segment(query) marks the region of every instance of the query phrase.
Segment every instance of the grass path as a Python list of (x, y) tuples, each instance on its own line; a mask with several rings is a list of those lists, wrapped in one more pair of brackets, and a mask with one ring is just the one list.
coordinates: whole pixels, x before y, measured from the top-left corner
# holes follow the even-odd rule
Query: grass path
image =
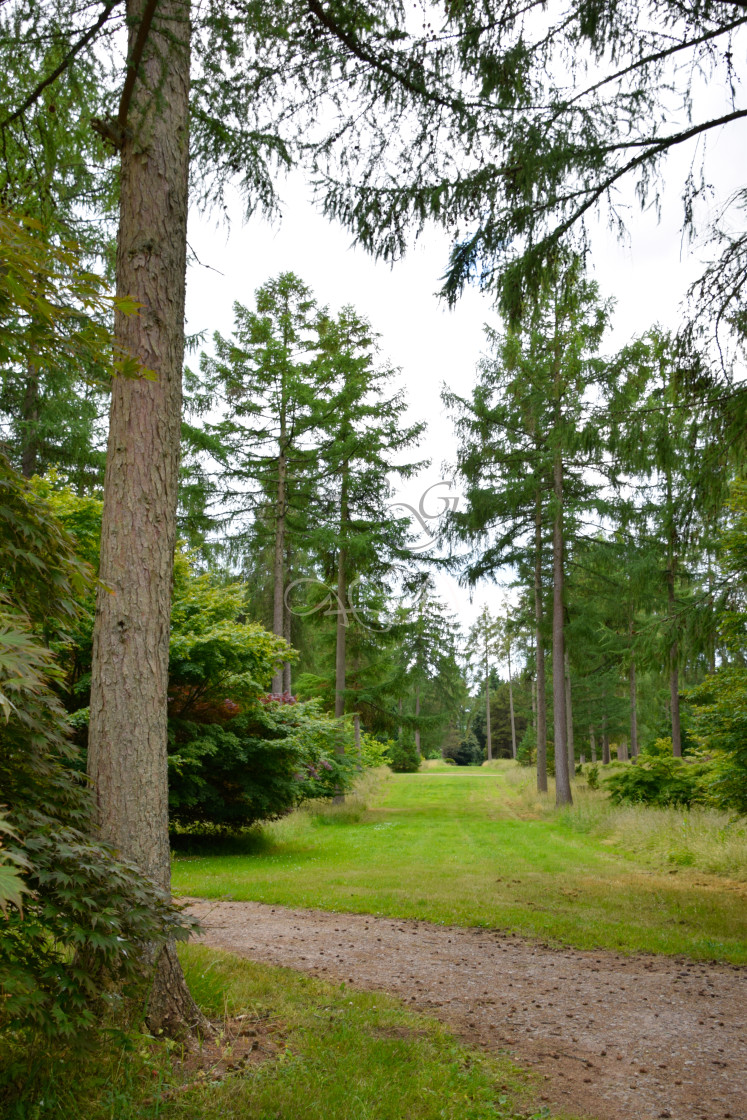
[(631, 850), (633, 837), (602, 835), (573, 815), (549, 814), (529, 797), (509, 765), (489, 771), (438, 771), (392, 776), (372, 797), (366, 810), (298, 814), (242, 841), (236, 854), (176, 856), (173, 871), (174, 890), (191, 896), (255, 901), (288, 906), (363, 913), (459, 925), (492, 927), (582, 949), (603, 948), (630, 952), (683, 953), (693, 958), (747, 963), (747, 892), (744, 884), (688, 868), (657, 867)]

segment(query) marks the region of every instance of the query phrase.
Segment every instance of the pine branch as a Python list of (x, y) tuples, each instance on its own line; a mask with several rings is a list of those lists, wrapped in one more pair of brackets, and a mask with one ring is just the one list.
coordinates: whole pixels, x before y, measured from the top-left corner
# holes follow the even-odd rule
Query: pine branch
[(0, 131), (4, 129), (22, 116), (32, 106), (36, 103), (45, 89), (55, 82), (70, 65), (73, 60), (96, 35), (106, 22), (114, 9), (122, 0), (108, 0), (95, 24), (84, 33), (81, 37), (70, 49), (55, 69), (37, 85), (20, 106), (4, 120), (0, 124)]

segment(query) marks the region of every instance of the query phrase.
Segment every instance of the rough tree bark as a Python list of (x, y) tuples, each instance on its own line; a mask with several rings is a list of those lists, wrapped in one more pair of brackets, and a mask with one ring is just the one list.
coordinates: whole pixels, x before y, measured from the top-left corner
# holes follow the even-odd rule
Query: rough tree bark
[[(629, 668), (630, 724), (630, 753), (633, 758), (637, 757), (639, 753), (638, 740), (637, 711), (637, 692), (636, 669), (635, 660), (631, 657)], [(632, 642), (633, 630), (633, 624), (631, 620), (629, 630)]]
[(535, 644), (536, 666), (536, 748), (537, 788), (539, 792), (548, 792), (547, 773), (547, 716), (543, 622), (542, 581), (542, 513), (541, 490), (538, 484), (535, 493), (535, 553), (534, 586)]
[[(678, 757), (682, 756), (679, 687), (679, 666), (678, 643), (676, 635), (669, 650), (670, 702), (672, 739), (673, 747), (673, 756)], [(667, 573), (668, 603), (670, 618), (674, 618), (676, 604), (675, 599), (675, 582), (674, 559), (671, 555)]]
[(346, 564), (346, 550), (342, 547), (338, 553), (338, 567), (337, 590), (338, 599), (336, 633), (335, 692), (335, 717), (340, 718), (344, 715), (345, 707), (346, 665), (346, 629), (347, 615), (345, 606), (346, 584), (345, 570)]
[[(346, 671), (347, 588), (347, 553), (345, 545), (348, 517), (348, 477), (347, 464), (343, 464), (341, 475), (340, 508), (340, 528), (337, 573), (337, 613), (335, 679), (335, 717), (340, 718), (344, 715), (345, 707)], [(340, 753), (344, 753), (344, 748)]]
[[(283, 636), (290, 647), (291, 644), (292, 632), (292, 624), (291, 613), (284, 601), (284, 611)], [(292, 691), (292, 684), (291, 663), (287, 660), (283, 665), (283, 692), (290, 695)], [(291, 550), (288, 546), (287, 537), (286, 538), (285, 575), (286, 579), (290, 579), (290, 574), (292, 570), (292, 554)]]
[(669, 619), (673, 628), (674, 637), (670, 647), (669, 658), (671, 730), (674, 756), (679, 758), (682, 754), (679, 691), (679, 654), (677, 634), (677, 625), (675, 621), (676, 605), (675, 587), (676, 579), (676, 552), (677, 540), (673, 517), (673, 499), (671, 477), (667, 475), (667, 507), (670, 523), (668, 538), (668, 551), (666, 576)]
[(595, 734), (595, 730), (593, 725), (590, 725), (589, 730), (591, 763), (596, 765), (597, 758)]
[[(113, 378), (101, 542), (101, 579), (94, 628), (88, 766), (97, 799), (100, 834), (168, 893), (170, 889), (167, 769), (167, 700), (171, 587), (175, 538), (181, 411), (189, 151), (188, 116), (190, 49), (189, 5), (185, 0), (161, 0), (129, 101), (129, 113), (122, 131), (120, 219), (117, 252), (117, 294), (136, 299), (142, 307), (137, 315), (115, 315), (115, 342), (153, 372), (156, 380)], [(188, 991), (172, 944), (158, 954), (153, 949), (153, 981), (147, 1016), (150, 1027), (176, 1034), (203, 1020)], [(146, 0), (130, 0), (128, 7), (130, 59), (135, 53), (140, 23), (153, 17), (154, 5)]]
[(357, 762), (357, 769), (360, 773), (363, 769), (361, 740), (360, 716), (357, 712), (353, 715), (354, 735), (354, 739)]

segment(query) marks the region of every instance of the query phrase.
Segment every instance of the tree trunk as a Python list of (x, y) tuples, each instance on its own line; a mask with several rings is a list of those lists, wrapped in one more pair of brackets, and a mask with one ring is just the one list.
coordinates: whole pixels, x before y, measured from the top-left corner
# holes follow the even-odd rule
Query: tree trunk
[[(346, 584), (346, 558), (344, 549), (340, 549), (338, 556), (338, 570), (337, 591), (338, 599), (336, 632), (335, 695), (335, 717), (340, 720), (340, 731), (336, 739), (335, 750), (337, 755), (341, 756), (345, 754), (344, 730), (342, 723), (345, 707), (346, 667), (346, 637), (347, 615), (345, 606)], [(345, 796), (343, 789), (338, 787), (333, 799), (336, 804), (344, 804)]]
[(492, 734), (491, 723), (490, 700), (490, 683), (488, 653), (488, 636), (486, 629), (485, 638), (485, 671), (486, 675), (485, 679), (486, 697), (486, 741), (487, 759), (492, 761)]
[(639, 753), (638, 738), (637, 715), (637, 692), (636, 669), (634, 660), (631, 660), (629, 668), (630, 719), (630, 749), (631, 757), (637, 757)]
[[(421, 742), (420, 727), (416, 723), (415, 730), (415, 745), (418, 756), (420, 759), (422, 757), (421, 750)], [(419, 718), (420, 712), (420, 684), (416, 683), (415, 712), (416, 719)]]
[(595, 730), (593, 725), (590, 725), (589, 729), (591, 764), (597, 764), (597, 757), (595, 735)]
[[(283, 630), (283, 636), (288, 644), (291, 645), (292, 633), (292, 619), (291, 612), (285, 603), (285, 596), (283, 602), (284, 613)], [(283, 665), (283, 692), (292, 695), (292, 682), (291, 663), (287, 660)], [(292, 570), (292, 555), (288, 544), (287, 533), (286, 536), (285, 575), (286, 580), (290, 579), (290, 574)]]
[(676, 758), (682, 756), (680, 712), (678, 659), (678, 644), (675, 640), (670, 651), (670, 702), (673, 754)]
[[(671, 731), (674, 757), (682, 757), (680, 716), (677, 624), (675, 620), (676, 606), (675, 592), (676, 540), (673, 524), (670, 520), (670, 528), (668, 546), (667, 587), (669, 616), (674, 635), (669, 654)], [(671, 480), (667, 479), (667, 499), (671, 519), (672, 501)]]
[(346, 641), (347, 613), (345, 605), (346, 599), (346, 555), (345, 548), (340, 548), (338, 555), (338, 567), (337, 590), (338, 604), (337, 609), (336, 642), (335, 695), (335, 717), (339, 718), (343, 716), (345, 709), (346, 668)]
[(537, 788), (539, 792), (548, 792), (547, 772), (547, 718), (544, 647), (542, 628), (543, 622), (542, 581), (542, 519), (541, 492), (538, 485), (535, 496), (535, 555), (534, 588), (536, 677), (536, 746)]
[(553, 649), (553, 710), (556, 798), (556, 805), (573, 804), (569, 774), (566, 735), (566, 711), (564, 669), (565, 661), (564, 638), (564, 609), (563, 504), (563, 470), (561, 457), (556, 454), (553, 474), (555, 506), (553, 525), (553, 618), (552, 627)]
[(629, 761), (627, 737), (623, 735), (618, 746), (618, 759), (622, 761)]
[(512, 755), (513, 759), (517, 759), (517, 746), (515, 716), (512, 682), (511, 655), (511, 650), (510, 639), (507, 639), (508, 680), (509, 690), (509, 699), (512, 745)]
[(23, 404), (23, 422), (21, 428), (21, 473), (26, 479), (30, 478), (37, 472), (39, 443), (38, 434), (39, 406), (39, 373), (37, 367), (30, 361), (27, 368), (27, 376)]
[[(347, 553), (345, 547), (348, 517), (348, 473), (347, 464), (343, 463), (341, 475), (340, 510), (340, 528), (337, 573), (337, 616), (336, 639), (335, 684), (335, 718), (343, 717), (345, 708), (346, 668), (347, 590)], [(344, 746), (340, 753), (344, 753)]]
[[(181, 413), (189, 146), (188, 130), (190, 45), (189, 7), (183, 0), (161, 0), (137, 80), (122, 152), (119, 232), (117, 250), (117, 294), (137, 300), (142, 307), (136, 315), (115, 314), (115, 343), (154, 373), (156, 380), (113, 378), (102, 526), (100, 577), (93, 641), (88, 768), (96, 796), (100, 834), (166, 892), (170, 890), (167, 765), (167, 700), (171, 591), (175, 538)], [(154, 956), (154, 976), (148, 1014), (149, 1027), (175, 1033), (203, 1020), (185, 985), (173, 944)], [(128, 3), (130, 53), (134, 45), (143, 4)]]
[[(281, 421), (281, 445), (278, 457), (278, 476), (276, 498), (276, 517), (273, 568), (273, 633), (281, 638), (285, 636), (284, 612), (285, 530), (286, 518), (285, 514), (286, 488), (286, 464), (284, 448), (284, 434)], [(274, 675), (272, 681), (272, 693), (279, 694), (283, 692), (284, 667), (282, 665)]]
[[(537, 702), (537, 698), (536, 679), (532, 679), (531, 684), (531, 697), (532, 719), (532, 729), (534, 733), (536, 744)], [(531, 750), (530, 752), (529, 762), (531, 763)]]
[[(292, 694), (292, 667), (290, 662), (286, 661), (283, 665), (283, 693)], [(286, 609), (284, 619), (284, 637), (289, 646), (291, 643), (291, 615), (289, 610)]]
[(606, 727), (606, 720), (603, 728), (602, 743), (602, 761), (604, 765), (608, 765), (611, 760), (609, 738), (609, 734)]
[(571, 680), (568, 650), (566, 650), (564, 663), (565, 671), (566, 718), (566, 733), (568, 757), (569, 777), (572, 778), (575, 772), (575, 754), (573, 728), (572, 709)]

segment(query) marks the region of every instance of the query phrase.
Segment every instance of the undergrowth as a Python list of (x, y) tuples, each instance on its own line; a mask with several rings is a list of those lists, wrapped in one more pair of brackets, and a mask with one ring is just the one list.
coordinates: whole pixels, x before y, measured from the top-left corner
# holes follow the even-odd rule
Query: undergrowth
[[(681, 867), (747, 882), (747, 821), (726, 812), (702, 807), (684, 808), (613, 804), (603, 788), (591, 791), (582, 778), (573, 783), (574, 804), (561, 810), (563, 821), (572, 830), (593, 835), (604, 840), (619, 853), (634, 855), (659, 868)], [(533, 774), (504, 765), (503, 774), (516, 802), (528, 813), (551, 817), (556, 812), (554, 786), (551, 779), (548, 794), (537, 793)]]
[(4, 1120), (216, 1120), (267, 1120), (302, 1117), (306, 1120), (484, 1120), (551, 1120), (548, 1109), (533, 1110), (537, 1079), (506, 1058), (469, 1050), (435, 1019), (408, 1010), (402, 1003), (381, 993), (362, 992), (190, 944), (179, 949), (189, 986), (207, 1015), (257, 1024), (257, 1048), (250, 1063), (232, 1060), (230, 1052), (221, 1062), (201, 1062), (178, 1046), (137, 1034), (128, 1038), (100, 1035), (97, 1050), (84, 1057), (52, 1056), (29, 1046), (14, 1051), (12, 1038), (0, 1041), (0, 1113)]

